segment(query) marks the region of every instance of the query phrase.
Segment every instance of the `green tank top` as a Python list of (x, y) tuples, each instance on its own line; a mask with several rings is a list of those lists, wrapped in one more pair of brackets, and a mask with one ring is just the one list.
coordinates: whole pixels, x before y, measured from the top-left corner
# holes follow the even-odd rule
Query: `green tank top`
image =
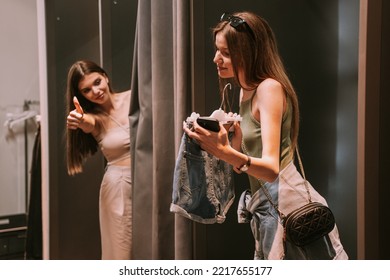
[[(252, 101), (255, 94), (249, 99), (240, 103), (240, 116), (242, 117), (241, 126), (243, 137), (242, 150), (250, 156), (260, 158), (262, 157), (262, 139), (260, 122), (256, 120), (252, 114), (251, 107), (252, 109)], [(293, 159), (294, 152), (291, 147), (291, 137), (290, 137), (292, 117), (292, 105), (290, 99), (287, 97), (287, 107), (282, 119), (280, 154), (280, 171)], [(260, 187), (259, 181), (254, 177), (248, 175), (252, 194), (254, 194)]]

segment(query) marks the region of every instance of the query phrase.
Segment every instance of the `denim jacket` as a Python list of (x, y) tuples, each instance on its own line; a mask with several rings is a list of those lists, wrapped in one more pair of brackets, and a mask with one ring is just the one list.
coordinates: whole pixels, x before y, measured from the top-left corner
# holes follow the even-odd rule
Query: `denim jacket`
[[(254, 259), (270, 260), (281, 259), (285, 259), (296, 260), (300, 259), (321, 260), (346, 260), (348, 257), (341, 243), (337, 226), (327, 235), (303, 247), (299, 247), (286, 240), (284, 234), (285, 232), (279, 215), (270, 203), (263, 189), (266, 188), (273, 200), (278, 203), (278, 208), (281, 212), (286, 214), (307, 203), (307, 192), (304, 186), (304, 179), (297, 170), (293, 162), (290, 162), (279, 174), (278, 178), (273, 182), (268, 182), (253, 194), (248, 190), (244, 191), (240, 197), (237, 210), (238, 218), (238, 223), (250, 223), (253, 235), (255, 239), (255, 248)], [(326, 200), (313, 188), (311, 184), (307, 181), (312, 200), (327, 205)]]
[(176, 161), (174, 174), (172, 200), (170, 211), (183, 216), (194, 221), (205, 224), (224, 223), (227, 212), (234, 200), (234, 182), (232, 174), (232, 166), (201, 149), (199, 145), (184, 132)]

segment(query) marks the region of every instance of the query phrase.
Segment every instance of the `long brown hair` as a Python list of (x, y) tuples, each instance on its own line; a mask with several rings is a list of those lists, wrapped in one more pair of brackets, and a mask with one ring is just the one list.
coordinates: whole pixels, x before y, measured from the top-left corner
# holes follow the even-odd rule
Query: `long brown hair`
[[(83, 79), (85, 75), (93, 73), (99, 73), (108, 78), (108, 76), (104, 69), (103, 69), (95, 63), (91, 61), (82, 60), (74, 63), (70, 68), (68, 72), (66, 95), (66, 115), (75, 108), (73, 101), (74, 96), (78, 97), (79, 102), (85, 113), (98, 114), (98, 106), (84, 97), (79, 90), (79, 82)], [(70, 175), (74, 175), (83, 171), (83, 164), (88, 157), (96, 153), (98, 148), (98, 144), (94, 137), (90, 133), (86, 134), (80, 129), (73, 130), (71, 129), (66, 129), (67, 166), (68, 174)], [(110, 84), (108, 84), (110, 92), (113, 92)]]
[[(222, 34), (226, 40), (231, 58), (236, 83), (242, 87), (242, 84), (248, 85), (247, 90), (253, 90), (263, 81), (268, 78), (272, 78), (280, 82), (287, 96), (292, 101), (293, 111), (291, 136), (292, 144), (292, 148), (295, 149), (298, 140), (299, 126), (299, 109), (297, 95), (288, 77), (277, 47), (276, 39), (274, 33), (267, 22), (259, 16), (250, 12), (239, 12), (231, 15), (245, 19), (245, 23), (236, 28), (231, 26), (228, 21), (221, 21), (212, 29), (214, 42), (218, 33)], [(239, 68), (243, 70), (245, 74), (245, 81), (238, 80), (238, 72)], [(220, 78), (220, 86), (226, 83), (225, 79)]]

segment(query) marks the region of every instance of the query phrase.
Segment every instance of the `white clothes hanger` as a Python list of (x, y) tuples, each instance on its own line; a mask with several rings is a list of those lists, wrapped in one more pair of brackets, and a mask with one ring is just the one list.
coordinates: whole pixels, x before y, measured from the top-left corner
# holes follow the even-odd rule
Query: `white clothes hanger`
[(230, 83), (227, 83), (224, 88), (223, 91), (222, 101), (219, 109), (215, 110), (210, 116), (211, 117), (217, 119), (218, 121), (224, 123), (222, 124), (229, 122), (240, 121), (243, 119), (242, 118), (239, 114), (235, 113), (231, 116), (228, 115), (222, 108), (223, 105), (225, 101), (225, 93), (227, 88), (229, 87), (230, 91), (232, 88)]
[(35, 121), (38, 114), (36, 111), (32, 110), (28, 110), (20, 113), (7, 113), (6, 115), (6, 119), (4, 123), (4, 126), (8, 128), (9, 130), (13, 130), (14, 126), (19, 123), (26, 121), (26, 120), (34, 118)]
[[(231, 89), (231, 84), (227, 83), (224, 88), (223, 91), (222, 101), (220, 106), (219, 109), (215, 110), (210, 116), (210, 118), (213, 118), (217, 120), (223, 124), (230, 122), (238, 121), (242, 121), (242, 117), (239, 114), (235, 113), (233, 115), (229, 116), (222, 108), (223, 105), (225, 101), (225, 93), (228, 87)], [(195, 121), (201, 115), (195, 112), (192, 112), (191, 114), (186, 120), (187, 123), (191, 123)]]

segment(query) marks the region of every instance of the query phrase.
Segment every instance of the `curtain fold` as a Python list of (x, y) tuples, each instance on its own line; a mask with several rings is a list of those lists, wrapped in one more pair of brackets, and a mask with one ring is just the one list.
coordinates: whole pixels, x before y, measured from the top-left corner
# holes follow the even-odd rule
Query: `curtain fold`
[[(189, 114), (191, 107), (191, 50), (191, 30), (190, 25), (191, 17), (189, 1), (183, 0), (173, 1), (173, 14), (174, 26), (173, 30), (174, 54), (174, 116), (174, 156), (176, 160), (181, 138), (183, 132), (182, 127), (182, 123)], [(175, 259), (194, 259), (193, 246), (193, 222), (183, 217), (176, 215), (175, 218)]]
[(137, 26), (133, 64), (132, 89), (131, 103), (129, 112), (131, 140), (133, 185), (133, 259), (191, 259), (193, 255), (192, 250), (192, 225), (190, 221), (170, 213), (169, 208), (171, 202), (173, 173), (180, 137), (182, 133), (182, 122), (189, 112), (190, 80), (191, 64), (189, 52), (190, 40), (190, 9), (188, 1), (182, 0), (138, 0)]

